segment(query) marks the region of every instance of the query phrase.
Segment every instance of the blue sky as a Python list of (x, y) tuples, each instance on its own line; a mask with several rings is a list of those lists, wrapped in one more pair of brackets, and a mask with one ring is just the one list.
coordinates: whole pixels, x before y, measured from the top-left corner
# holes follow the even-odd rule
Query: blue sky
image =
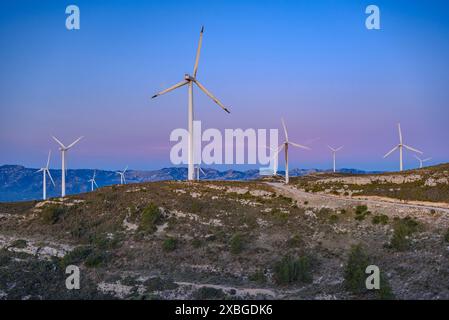
[[(169, 165), (170, 131), (187, 125), (187, 90), (181, 89), (154, 100), (149, 99), (154, 93), (181, 80), (184, 74), (192, 71), (200, 27), (204, 24), (205, 30), (198, 79), (232, 110), (230, 116), (223, 112), (200, 92), (195, 92), (195, 117), (207, 128), (280, 128), (280, 116), (285, 117), (291, 140), (301, 143), (319, 136), (309, 152), (291, 150), (291, 167), (330, 168), (331, 160), (326, 144), (346, 146), (339, 156), (339, 166), (378, 170), (395, 170), (398, 162), (396, 155), (384, 161), (381, 157), (398, 142), (396, 123), (401, 122), (406, 143), (421, 149), (437, 163), (449, 161), (448, 137), (449, 67), (449, 4), (444, 1), (133, 1), (18, 1), (0, 2), (0, 164), (11, 163), (37, 167), (44, 163), (48, 149), (58, 150), (50, 137), (53, 133), (67, 143), (83, 134), (85, 138), (70, 155), (69, 167), (115, 169), (127, 165), (136, 169), (154, 169)], [(65, 7), (70, 4), (78, 5), (81, 12), (81, 30), (69, 31), (65, 28)], [(381, 10), (381, 30), (366, 30), (365, 7), (375, 3)], [(408, 153), (405, 167), (415, 166), (418, 162)], [(59, 167), (59, 155), (54, 155), (53, 166)]]

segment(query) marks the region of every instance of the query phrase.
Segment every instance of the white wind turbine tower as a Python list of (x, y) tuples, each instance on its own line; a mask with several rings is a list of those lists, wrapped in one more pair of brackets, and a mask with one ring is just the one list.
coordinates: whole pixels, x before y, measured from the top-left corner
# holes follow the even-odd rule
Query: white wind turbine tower
[(388, 156), (396, 150), (399, 149), (400, 161), (400, 171), (403, 171), (403, 149), (404, 147), (409, 150), (414, 152), (422, 154), (422, 152), (416, 149), (404, 144), (403, 141), (402, 133), (400, 123), (398, 123), (399, 140), (399, 144), (397, 145), (390, 151), (386, 154), (385, 154), (384, 158), (388, 157)]
[(128, 166), (126, 166), (126, 168), (122, 171), (118, 171), (115, 173), (120, 175), (120, 184), (126, 184), (125, 174), (128, 168)]
[(46, 200), (46, 175), (48, 174), (49, 177), (54, 187), (55, 185), (54, 181), (50, 173), (49, 169), (49, 165), (51, 153), (51, 149), (48, 154), (48, 157), (46, 167), (44, 167), (35, 172), (42, 172), (43, 174), (43, 200)]
[(206, 174), (200, 166), (198, 163), (196, 170), (197, 168), (196, 177), (198, 182), (200, 180), (200, 176), (201, 172), (205, 177)]
[(194, 180), (194, 149), (193, 136), (194, 138), (193, 127), (194, 112), (193, 101), (193, 84), (196, 84), (202, 91), (225, 111), (230, 114), (230, 112), (221, 102), (198, 81), (196, 77), (198, 68), (199, 61), (203, 35), (204, 27), (202, 27), (200, 34), (199, 42), (196, 54), (195, 62), (193, 70), (193, 75), (185, 74), (184, 76), (184, 80), (152, 96), (153, 99), (163, 94), (167, 93), (185, 85), (188, 85), (188, 130), (189, 134), (188, 145), (188, 180)]
[(421, 159), (421, 158), (415, 155), (414, 155), (417, 160), (418, 160), (420, 164), (419, 168), (423, 168), (423, 163), (431, 160), (432, 158)]
[(89, 180), (87, 181), (90, 182), (91, 182), (91, 191), (94, 191), (94, 185), (97, 189), (98, 187), (98, 186), (95, 179), (96, 175), (96, 170), (94, 170), (94, 172), (93, 177)]
[(289, 145), (308, 150), (310, 150), (310, 148), (306, 146), (300, 145), (296, 143), (290, 141), (289, 142), (287, 129), (285, 124), (283, 118), (281, 118), (285, 136), (285, 141), (279, 147), (277, 152), (280, 152), (284, 147), (285, 153), (285, 183), (288, 184), (289, 182), (288, 162), (288, 149)]
[(342, 146), (338, 148), (334, 148), (328, 145), (328, 148), (332, 151), (333, 159), (333, 171), (335, 174), (336, 170), (336, 152), (340, 151), (343, 147), (344, 146)]
[(52, 136), (53, 139), (59, 144), (62, 158), (62, 166), (61, 171), (62, 175), (61, 182), (62, 180), (61, 187), (61, 196), (65, 198), (66, 192), (65, 180), (66, 170), (65, 164), (66, 158), (66, 152), (71, 148), (83, 138), (82, 136), (80, 137), (69, 145), (67, 147), (59, 140), (56, 137)]

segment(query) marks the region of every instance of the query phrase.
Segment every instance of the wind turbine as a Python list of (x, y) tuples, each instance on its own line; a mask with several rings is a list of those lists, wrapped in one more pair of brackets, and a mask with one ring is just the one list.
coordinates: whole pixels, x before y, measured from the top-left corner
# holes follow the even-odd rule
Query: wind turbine
[(205, 177), (206, 174), (200, 166), (198, 163), (197, 167), (197, 171), (196, 176), (198, 182), (200, 180), (200, 176), (201, 172)]
[(287, 129), (283, 118), (281, 118), (285, 136), (285, 141), (278, 147), (278, 151), (276, 152), (280, 152), (284, 147), (285, 153), (285, 183), (288, 184), (289, 182), (288, 159), (288, 149), (289, 145), (308, 150), (310, 150), (310, 148), (306, 146), (300, 145), (296, 143), (290, 141), (289, 142)]
[(418, 153), (423, 154), (423, 152), (404, 144), (403, 141), (402, 133), (400, 123), (398, 123), (399, 140), (399, 144), (397, 145), (390, 151), (386, 154), (385, 154), (384, 158), (388, 157), (388, 156), (396, 150), (399, 149), (400, 161), (400, 171), (403, 171), (403, 147), (404, 147), (409, 150)]
[(115, 173), (120, 175), (120, 184), (126, 184), (125, 173), (127, 171), (128, 167), (127, 165), (126, 168), (122, 171), (118, 171)]
[(82, 136), (80, 137), (69, 145), (67, 147), (59, 140), (56, 137), (52, 136), (53, 139), (59, 144), (62, 157), (62, 169), (61, 167), (62, 172), (61, 195), (63, 197), (65, 197), (66, 193), (65, 179), (66, 171), (65, 164), (66, 152), (71, 148), (83, 138)]
[(55, 186), (54, 180), (53, 179), (50, 173), (49, 169), (49, 165), (51, 153), (51, 149), (48, 154), (48, 157), (46, 166), (36, 171), (36, 173), (41, 172), (43, 173), (43, 200), (46, 200), (46, 175), (48, 174), (49, 177), (53, 185)]
[(418, 160), (420, 164), (419, 168), (423, 168), (423, 163), (428, 161), (432, 159), (432, 158), (421, 159), (421, 158), (415, 155), (413, 156)]
[(194, 67), (193, 70), (193, 75), (185, 74), (184, 76), (184, 80), (152, 96), (153, 99), (163, 94), (167, 93), (185, 85), (188, 85), (188, 154), (188, 180), (194, 180), (194, 146), (193, 139), (194, 135), (193, 128), (194, 111), (193, 100), (193, 84), (196, 84), (202, 91), (225, 111), (230, 114), (230, 112), (219, 100), (198, 81), (196, 77), (197, 73), (204, 29), (202, 26), (200, 33), (199, 43), (197, 49)]
[(332, 151), (333, 159), (333, 171), (335, 174), (336, 170), (336, 152), (340, 151), (343, 147), (344, 146), (342, 146), (338, 148), (334, 148), (328, 145), (328, 148)]
[(87, 181), (90, 182), (91, 182), (91, 191), (94, 191), (94, 187), (95, 185), (98, 189), (98, 186), (95, 179), (96, 175), (96, 170), (94, 170), (94, 172), (93, 177), (89, 180)]

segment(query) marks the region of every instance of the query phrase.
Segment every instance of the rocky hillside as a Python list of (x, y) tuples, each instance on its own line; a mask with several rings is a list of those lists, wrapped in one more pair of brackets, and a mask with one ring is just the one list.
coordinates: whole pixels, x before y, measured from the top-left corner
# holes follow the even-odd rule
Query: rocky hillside
[[(47, 201), (0, 204), (0, 299), (72, 299), (76, 298), (127, 299), (263, 299), (449, 299), (449, 215), (444, 209), (406, 206), (402, 204), (374, 203), (304, 191), (275, 182), (202, 181), (193, 183), (167, 181), (104, 187), (94, 192)], [(73, 292), (65, 288), (65, 268), (68, 264), (79, 266), (81, 270), (81, 289)], [(381, 271), (381, 290), (369, 291), (364, 287), (366, 265), (377, 265)], [(312, 177), (297, 178), (296, 184), (301, 185), (303, 179), (310, 182)]]

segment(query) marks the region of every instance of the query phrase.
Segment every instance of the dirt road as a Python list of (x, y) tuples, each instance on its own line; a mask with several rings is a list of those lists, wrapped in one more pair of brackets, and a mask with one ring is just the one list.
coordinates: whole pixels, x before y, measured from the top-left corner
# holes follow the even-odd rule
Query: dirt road
[(379, 208), (395, 208), (401, 210), (408, 210), (413, 209), (421, 211), (428, 211), (435, 210), (435, 212), (449, 214), (449, 208), (438, 204), (426, 204), (428, 203), (417, 204), (416, 202), (412, 203), (390, 198), (382, 199), (373, 199), (368, 196), (363, 198), (353, 198), (327, 194), (317, 193), (309, 193), (298, 189), (292, 186), (281, 183), (267, 183), (282, 194), (290, 197), (298, 201), (298, 203), (304, 203), (306, 200), (309, 206), (318, 207), (322, 206), (337, 209), (346, 207), (352, 205), (364, 204)]

